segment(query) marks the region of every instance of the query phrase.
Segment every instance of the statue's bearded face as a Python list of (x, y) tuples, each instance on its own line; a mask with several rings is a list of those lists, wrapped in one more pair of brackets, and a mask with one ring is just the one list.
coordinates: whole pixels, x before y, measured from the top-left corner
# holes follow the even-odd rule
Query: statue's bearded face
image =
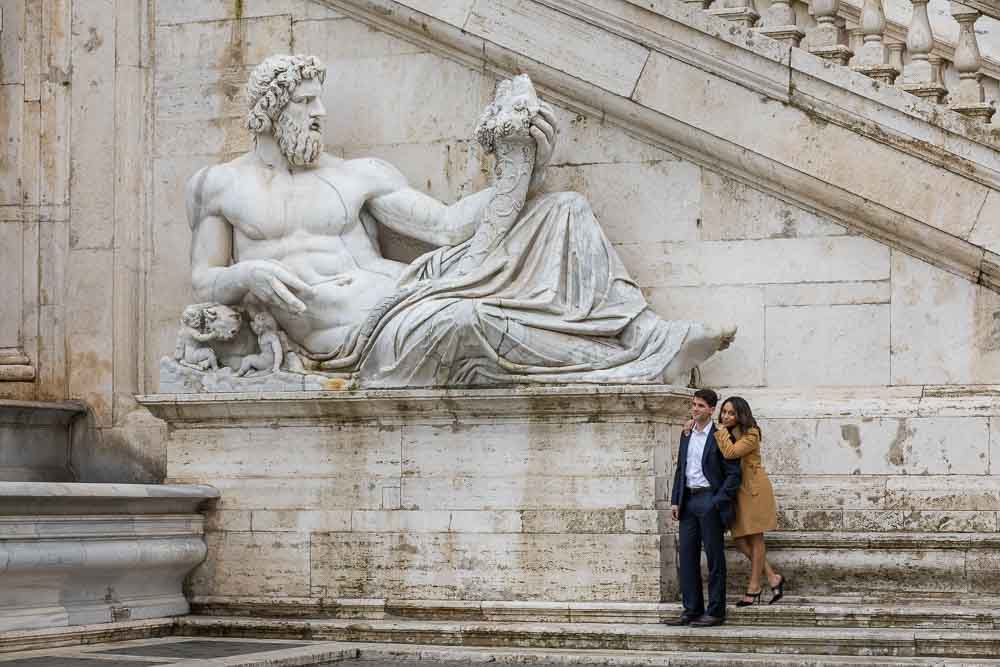
[(290, 164), (301, 167), (313, 164), (319, 159), (323, 149), (322, 123), (326, 113), (320, 97), (321, 85), (317, 79), (306, 79), (297, 85), (289, 102), (281, 112), (274, 127), (274, 136), (283, 154)]

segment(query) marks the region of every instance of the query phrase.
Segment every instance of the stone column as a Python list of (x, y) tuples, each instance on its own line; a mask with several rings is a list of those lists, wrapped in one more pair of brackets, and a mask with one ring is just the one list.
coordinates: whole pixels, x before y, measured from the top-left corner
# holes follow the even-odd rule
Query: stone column
[(911, 22), (907, 33), (906, 44), (910, 59), (903, 69), (902, 76), (898, 83), (902, 89), (920, 97), (939, 103), (947, 91), (934, 77), (934, 68), (929, 59), (933, 44), (933, 36), (927, 12), (928, 0), (912, 0), (913, 12)]
[(982, 60), (974, 27), (975, 23), (981, 15), (978, 11), (956, 2), (951, 2), (951, 11), (953, 18), (959, 23), (960, 32), (954, 55), (954, 65), (959, 74), (960, 80), (958, 87), (953, 93), (950, 108), (967, 116), (980, 119), (985, 123), (989, 123), (995, 110), (993, 104), (986, 102), (984, 89), (981, 82), (981, 72)]
[(810, 51), (815, 55), (842, 65), (846, 65), (849, 59), (853, 55), (850, 49), (840, 42), (840, 31), (837, 25), (837, 16), (840, 0), (812, 0), (812, 8), (814, 16), (818, 24), (810, 33), (809, 37)]
[[(860, 28), (863, 38), (863, 43), (854, 62), (854, 69), (884, 84), (891, 85), (899, 73), (899, 69), (889, 63), (889, 54), (884, 41), (884, 34), (886, 21), (881, 0), (865, 0), (860, 17)], [(897, 44), (900, 57), (903, 44)]]
[(790, 0), (774, 0), (763, 18), (764, 25), (759, 29), (760, 33), (790, 46), (797, 47), (806, 33), (799, 29), (796, 23), (796, 15), (790, 4)]
[(720, 17), (746, 28), (752, 27), (756, 22), (759, 17), (752, 0), (722, 0), (721, 6), (707, 11), (711, 14)]

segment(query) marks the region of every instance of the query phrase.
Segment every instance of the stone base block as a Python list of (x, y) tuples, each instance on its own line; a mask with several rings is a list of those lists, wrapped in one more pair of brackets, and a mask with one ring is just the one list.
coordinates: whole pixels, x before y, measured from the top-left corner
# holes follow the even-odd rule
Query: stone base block
[[(767, 557), (772, 566), (794, 583), (786, 592), (815, 594), (865, 594), (887, 600), (897, 599), (905, 603), (922, 596), (958, 597), (993, 596), (1000, 594), (1000, 575), (997, 570), (1000, 560), (995, 554), (1000, 553), (1000, 533), (814, 533), (780, 532), (766, 535)], [(740, 593), (746, 589), (749, 573), (747, 559), (733, 549), (728, 555), (730, 577), (728, 582), (731, 593)]]
[(238, 376), (232, 368), (222, 367), (215, 371), (201, 371), (180, 364), (168, 357), (163, 357), (160, 362), (160, 390), (164, 392), (177, 393), (225, 393), (311, 391), (334, 391), (356, 387), (356, 379), (347, 374), (310, 372), (306, 373), (298, 373), (281, 370), (274, 372), (254, 372), (245, 376)]
[(773, 26), (764, 26), (757, 29), (760, 33), (785, 44), (792, 47), (798, 47), (805, 34), (804, 32), (795, 25), (777, 25)]
[(821, 58), (835, 63), (841, 66), (846, 66), (848, 62), (853, 55), (853, 51), (844, 45), (838, 44), (824, 46), (814, 46), (809, 49), (811, 53)]
[(170, 424), (168, 476), (172, 482), (209, 483), (222, 491), (222, 500), (208, 519), (208, 559), (190, 581), (195, 596), (222, 596), (234, 602), (262, 597), (308, 599), (373, 598), (465, 600), (658, 601), (676, 596), (673, 536), (669, 524), (669, 481), (679, 429), (688, 411), (690, 392), (684, 388), (637, 386), (563, 386), (468, 390), (404, 390), (279, 394), (156, 395), (139, 400)]
[(205, 556), (202, 516), (195, 513), (197, 506), (218, 494), (212, 489), (130, 485), (19, 483), (0, 483), (0, 622), (0, 633), (165, 617), (188, 613), (188, 604), (181, 589), (185, 577)]

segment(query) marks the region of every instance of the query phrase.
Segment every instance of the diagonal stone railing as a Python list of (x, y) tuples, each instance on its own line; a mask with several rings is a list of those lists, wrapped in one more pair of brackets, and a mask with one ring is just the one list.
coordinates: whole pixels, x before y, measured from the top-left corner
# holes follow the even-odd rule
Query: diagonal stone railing
[(673, 0), (458, 0), (442, 3), (419, 0), (321, 0), (342, 13), (465, 64), (499, 73), (528, 72), (546, 95), (564, 106), (602, 118), (653, 144), (809, 210), (824, 214), (863, 234), (994, 290), (1000, 290), (1000, 140), (982, 123), (784, 43), (764, 37), (757, 31), (707, 14), (700, 4)]

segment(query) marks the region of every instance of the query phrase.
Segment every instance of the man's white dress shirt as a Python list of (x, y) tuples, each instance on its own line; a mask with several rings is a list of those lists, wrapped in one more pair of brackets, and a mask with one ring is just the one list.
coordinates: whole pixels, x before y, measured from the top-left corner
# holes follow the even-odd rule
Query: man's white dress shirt
[(687, 450), (686, 481), (687, 487), (709, 487), (710, 483), (704, 475), (702, 464), (702, 458), (712, 424), (711, 419), (705, 424), (703, 429), (699, 429), (697, 423), (693, 427), (690, 435)]

